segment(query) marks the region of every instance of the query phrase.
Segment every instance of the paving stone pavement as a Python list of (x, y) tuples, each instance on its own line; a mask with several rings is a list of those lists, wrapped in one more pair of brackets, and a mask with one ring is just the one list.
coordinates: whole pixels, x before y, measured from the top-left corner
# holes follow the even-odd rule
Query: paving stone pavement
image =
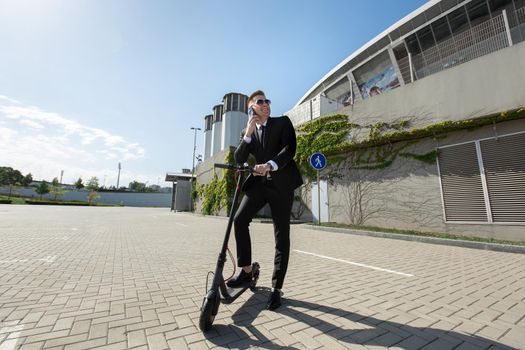
[[(297, 349), (525, 349), (525, 255), (319, 231), (303, 225), (292, 225), (292, 250), (287, 278), (284, 287), (284, 304), (276, 313), (264, 310), (272, 273), (274, 244), (271, 224), (252, 223), (253, 258), (261, 263), (261, 276), (256, 292), (247, 291), (233, 304), (221, 305), (212, 330), (204, 335), (197, 327), (207, 272), (214, 269), (227, 221), (225, 219), (170, 212), (163, 208), (110, 208), (1, 205), (0, 210), (0, 349), (218, 349), (228, 348)], [(227, 261), (225, 276), (233, 270)], [(233, 237), (230, 245), (235, 255)]]

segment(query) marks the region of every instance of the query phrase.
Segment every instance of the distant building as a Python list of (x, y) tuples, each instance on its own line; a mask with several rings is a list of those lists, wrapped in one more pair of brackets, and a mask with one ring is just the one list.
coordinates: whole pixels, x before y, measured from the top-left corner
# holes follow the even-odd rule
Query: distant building
[(173, 183), (172, 191), (171, 210), (174, 211), (190, 211), (191, 189), (191, 182), (192, 176), (191, 172), (187, 173), (180, 173), (168, 172), (165, 177), (165, 181)]
[(243, 128), (245, 128), (248, 119), (247, 112), (247, 95), (232, 92), (224, 95), (222, 104), (217, 105), (213, 107), (213, 114), (204, 117), (204, 155), (203, 160), (205, 161), (218, 153), (226, 150), (233, 146), (237, 146), (240, 139), (240, 134)]

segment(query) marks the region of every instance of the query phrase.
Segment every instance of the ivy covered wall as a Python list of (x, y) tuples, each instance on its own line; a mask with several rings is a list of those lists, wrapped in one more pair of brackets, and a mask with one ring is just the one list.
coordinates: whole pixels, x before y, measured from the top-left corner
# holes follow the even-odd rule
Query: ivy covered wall
[(348, 116), (339, 114), (320, 117), (297, 128), (297, 145), (296, 160), (304, 175), (313, 180), (315, 173), (308, 164), (310, 155), (317, 152), (325, 154), (331, 164), (337, 164), (342, 161), (351, 161), (353, 167), (357, 168), (372, 169), (376, 168), (381, 169), (389, 166), (399, 156), (418, 160), (429, 164), (434, 163), (437, 155), (435, 150), (422, 154), (417, 154), (406, 151), (407, 147), (415, 144), (426, 138), (440, 139), (453, 132), (461, 130), (474, 130), (487, 125), (494, 125), (498, 123), (525, 118), (525, 107), (516, 110), (494, 114), (482, 117), (457, 121), (446, 121), (430, 124), (423, 128), (411, 128), (411, 119), (400, 120), (392, 123), (381, 122), (365, 125), (354, 124), (348, 121)]
[[(525, 131), (525, 108), (461, 121), (449, 121), (432, 124), (422, 128), (411, 128), (411, 119), (400, 120), (393, 123), (377, 123), (366, 125), (351, 124), (345, 115), (332, 115), (317, 119), (298, 128), (298, 148), (296, 157), (307, 180), (304, 190), (306, 192), (317, 174), (308, 165), (309, 156), (317, 151), (327, 155), (329, 167), (321, 173), (323, 178), (329, 182), (329, 203), (330, 221), (349, 224), (382, 226), (386, 227), (481, 235), (503, 235), (516, 229), (509, 227), (488, 228), (488, 225), (453, 225), (444, 223), (437, 165), (437, 148), (449, 144), (467, 141), (520, 131)], [(305, 203), (310, 207), (310, 197), (305, 195)]]

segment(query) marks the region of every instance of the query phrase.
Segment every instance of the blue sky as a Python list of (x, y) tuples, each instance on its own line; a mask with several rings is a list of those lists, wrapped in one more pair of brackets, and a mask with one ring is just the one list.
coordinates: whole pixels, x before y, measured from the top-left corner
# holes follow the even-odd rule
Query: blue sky
[[(300, 97), (333, 67), (378, 34), (426, 2), (422, 0), (322, 1), (271, 0), (266, 2), (194, 0), (181, 1), (87, 0), (0, 0), (0, 166), (11, 166), (40, 179), (50, 180), (64, 170), (64, 182), (73, 182), (79, 177), (86, 179), (96, 176), (108, 186), (116, 184), (118, 162), (122, 163), (121, 185), (134, 180), (165, 186), (164, 173), (192, 167), (193, 126), (202, 127), (204, 118), (227, 92), (249, 93), (262, 88), (272, 100), (272, 115), (280, 115), (291, 109)], [(203, 135), (201, 130), (197, 135), (197, 154), (202, 154)]]

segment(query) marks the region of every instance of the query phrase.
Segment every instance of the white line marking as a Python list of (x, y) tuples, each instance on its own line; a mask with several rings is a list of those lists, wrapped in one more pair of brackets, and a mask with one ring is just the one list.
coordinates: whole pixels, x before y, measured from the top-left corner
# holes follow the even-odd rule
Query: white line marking
[(16, 348), (18, 343), (20, 339), (17, 339), (19, 336), (21, 332), (25, 327), (25, 325), (21, 325), (9, 327), (4, 327), (0, 329), (0, 334), (4, 334), (7, 333), (9, 334), (8, 339), (3, 342), (0, 346), (0, 350), (12, 350)]
[(49, 263), (53, 263), (57, 258), (57, 256), (47, 256), (46, 258), (34, 259), (26, 259), (8, 260), (0, 260), (0, 264), (9, 263), (19, 263), (33, 261), (43, 261)]
[(414, 275), (396, 271), (377, 267), (363, 264), (349, 261), (341, 259), (331, 257), (303, 251), (294, 249), (295, 252), (301, 253), (314, 256), (331, 260), (345, 263), (357, 266), (368, 268), (379, 271), (387, 272), (404, 276), (409, 277), (414, 277)]
[(42, 259), (37, 259), (37, 260), (46, 262), (51, 263), (52, 263), (56, 260), (57, 256), (47, 256), (46, 258)]
[(180, 223), (175, 222), (177, 223), (174, 224), (185, 227), (188, 227), (188, 225)]

